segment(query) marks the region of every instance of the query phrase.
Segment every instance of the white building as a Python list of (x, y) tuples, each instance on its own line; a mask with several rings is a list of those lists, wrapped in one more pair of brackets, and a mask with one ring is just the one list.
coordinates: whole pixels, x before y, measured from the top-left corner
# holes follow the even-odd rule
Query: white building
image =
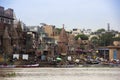
[(85, 29), (81, 30), (81, 29), (74, 28), (72, 31), (72, 34), (75, 36), (79, 34), (82, 34), (89, 35), (93, 32), (92, 31), (91, 29)]
[(75, 36), (79, 34), (82, 34), (81, 30), (76, 28), (75, 27), (72, 31), (72, 34)]
[(84, 29), (83, 28), (82, 33), (86, 35), (90, 35), (92, 32), (92, 30), (90, 29)]
[(29, 31), (34, 32), (38, 32), (39, 29), (37, 29), (41, 27), (38, 26), (27, 26), (29, 29)]

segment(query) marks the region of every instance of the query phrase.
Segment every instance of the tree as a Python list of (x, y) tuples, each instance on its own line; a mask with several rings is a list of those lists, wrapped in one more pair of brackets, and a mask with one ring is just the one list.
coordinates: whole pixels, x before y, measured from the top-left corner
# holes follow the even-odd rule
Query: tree
[(105, 33), (104, 33), (100, 35), (99, 44), (101, 46), (108, 46), (112, 44), (113, 43), (113, 39), (114, 35), (112, 32), (107, 32)]
[(120, 37), (116, 37), (112, 39), (115, 41), (120, 41)]
[(99, 29), (96, 31), (90, 34), (98, 34), (105, 33), (105, 29), (101, 28), (102, 29)]
[(62, 29), (63, 28), (56, 28), (56, 29), (58, 33), (59, 35), (60, 33)]
[(81, 38), (81, 40), (88, 40), (88, 36), (84, 34), (80, 34), (74, 37), (76, 38), (74, 39), (79, 40), (77, 39)]
[(95, 36), (91, 38), (91, 41), (94, 46), (98, 45), (99, 41), (98, 37)]
[(100, 33), (105, 32), (105, 29), (101, 28), (102, 29), (99, 29), (95, 32)]

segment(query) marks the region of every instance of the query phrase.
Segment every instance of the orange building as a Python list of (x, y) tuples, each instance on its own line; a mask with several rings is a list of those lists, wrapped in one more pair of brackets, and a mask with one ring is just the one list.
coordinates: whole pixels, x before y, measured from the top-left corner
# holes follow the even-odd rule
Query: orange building
[(115, 41), (113, 42), (114, 46), (108, 46), (109, 50), (109, 59), (110, 61), (119, 59), (120, 61), (120, 41)]

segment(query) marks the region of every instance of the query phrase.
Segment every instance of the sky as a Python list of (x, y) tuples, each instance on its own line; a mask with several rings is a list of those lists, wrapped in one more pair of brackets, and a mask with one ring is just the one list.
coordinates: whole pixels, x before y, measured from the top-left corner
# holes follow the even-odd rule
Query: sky
[(62, 28), (62, 24), (64, 24), (66, 30), (72, 30), (73, 28), (84, 29), (92, 29), (92, 31), (95, 31), (99, 29), (103, 28), (107, 30), (107, 23), (110, 23), (110, 27), (113, 31), (114, 30), (120, 31), (120, 0), (0, 0), (0, 6), (2, 6), (6, 8), (4, 9), (10, 8), (14, 9), (14, 11), (16, 15), (17, 19), (19, 19), (25, 23), (26, 25), (31, 26), (40, 25), (40, 23), (44, 23), (52, 25), (54, 25), (57, 27)]

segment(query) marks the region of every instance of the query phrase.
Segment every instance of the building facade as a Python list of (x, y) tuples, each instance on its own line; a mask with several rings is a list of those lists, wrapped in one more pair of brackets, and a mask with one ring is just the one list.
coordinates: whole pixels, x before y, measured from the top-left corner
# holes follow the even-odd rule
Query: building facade
[(72, 31), (72, 33), (75, 37), (76, 36), (80, 34), (82, 34), (81, 30), (76, 28), (75, 27)]
[(0, 49), (1, 53), (11, 53), (12, 51), (11, 52), (12, 46), (14, 43), (14, 39), (17, 39), (17, 35), (16, 37), (17, 33), (15, 36), (13, 33), (15, 32), (13, 26), (13, 19), (14, 21), (13, 14), (13, 9), (10, 9), (10, 8), (6, 10), (4, 9), (5, 8), (0, 6), (0, 47), (1, 51)]
[(48, 37), (54, 38), (53, 37), (55, 34), (54, 35), (55, 31), (55, 26), (53, 25), (47, 25), (47, 24), (43, 26), (45, 33), (49, 34), (48, 35)]
[(68, 36), (64, 28), (64, 24), (63, 27), (60, 33), (59, 38), (58, 44), (59, 48), (59, 52), (58, 50), (59, 54), (63, 55), (67, 55), (68, 47)]
[(109, 61), (118, 60), (120, 60), (120, 41), (114, 41), (113, 44), (115, 45), (111, 46), (108, 46), (109, 50)]
[(2, 8), (0, 5), (0, 55), (2, 55), (4, 59), (4, 62), (8, 62), (12, 59), (14, 54), (18, 54), (22, 52), (23, 48), (25, 47), (24, 42), (25, 42), (24, 38), (26, 38), (22, 35), (24, 35), (23, 32), (22, 27), (21, 29), (21, 24), (20, 20), (19, 23), (18, 21), (15, 28), (14, 19), (14, 13), (13, 9), (9, 8), (5, 10), (3, 6)]

